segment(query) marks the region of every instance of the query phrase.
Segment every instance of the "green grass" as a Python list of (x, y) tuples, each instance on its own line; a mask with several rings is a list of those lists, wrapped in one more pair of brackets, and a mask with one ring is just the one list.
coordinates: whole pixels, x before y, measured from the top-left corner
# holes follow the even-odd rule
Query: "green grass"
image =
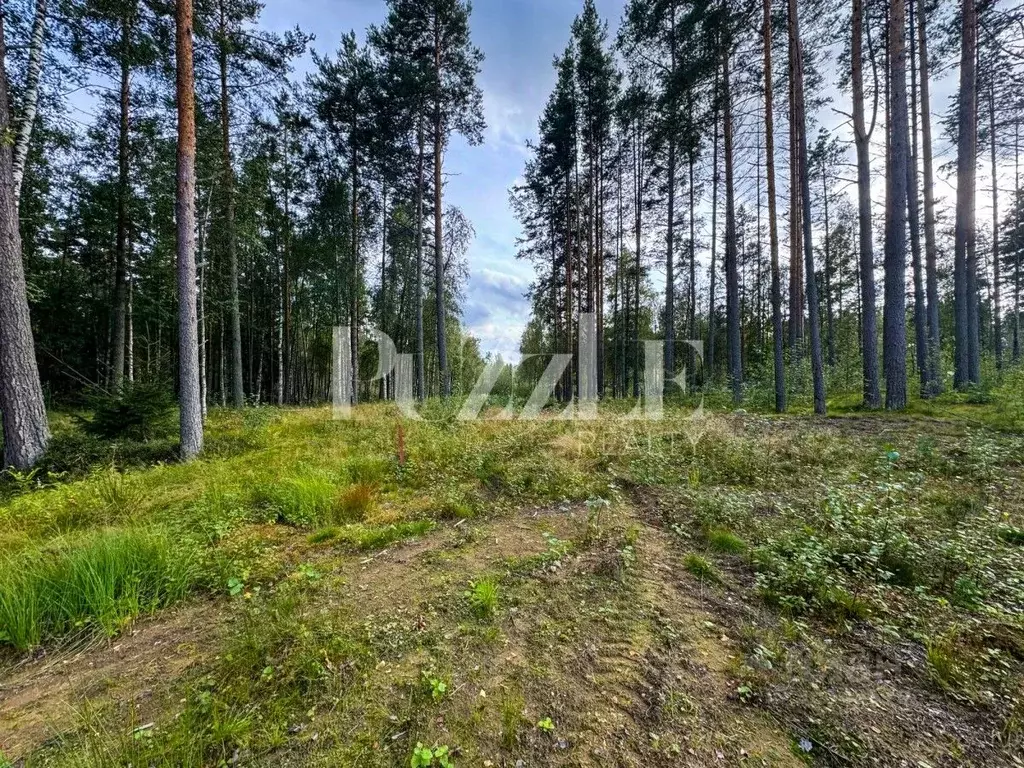
[(110, 635), (116, 633), (130, 618), (175, 603), (187, 593), (195, 576), (195, 558), (188, 546), (171, 540), (165, 533), (129, 529), (104, 531), (73, 540), (62, 540), (42, 550), (20, 553), (0, 563), (0, 639), (20, 650), (32, 648), (44, 640), (95, 631)]
[(498, 583), (493, 579), (487, 578), (472, 583), (470, 588), (465, 594), (472, 612), (477, 618), (486, 619), (493, 617), (497, 609), (499, 594)]
[[(71, 422), (60, 425), (65, 476), (54, 470), (5, 481), (0, 506), (0, 635), (10, 649), (51, 646), (89, 634), (114, 635), (132, 619), (207, 588), (240, 629), (179, 681), (153, 735), (138, 738), (99, 710), (90, 745), (68, 742), (73, 765), (206, 765), (306, 748), (320, 718), (334, 719), (338, 764), (407, 765), (413, 744), (450, 738), (434, 726), (439, 713), (451, 724), (450, 745), (490, 760), (500, 747), (528, 758), (537, 745), (534, 724), (549, 711), (537, 706), (536, 681), (550, 670), (544, 654), (562, 640), (576, 642), (564, 617), (585, 604), (601, 613), (601, 631), (615, 637), (624, 621), (604, 598), (628, 599), (633, 579), (589, 577), (592, 549), (613, 546), (614, 562), (641, 571), (654, 563), (677, 563), (702, 582), (719, 583), (727, 566), (729, 593), (802, 628), (800, 636), (880, 627), (919, 649), (935, 687), (961, 691), (968, 671), (1001, 696), (1019, 676), (1014, 645), (981, 639), (997, 623), (1017, 638), (1024, 575), (1019, 561), (1024, 525), (1014, 487), (1021, 475), (1020, 399), (1002, 384), (983, 398), (949, 394), (898, 417), (862, 412), (850, 397), (840, 421), (714, 414), (692, 421), (690, 409), (673, 403), (660, 423), (619, 420), (625, 404), (602, 405), (604, 418), (589, 422), (457, 422), (437, 403), (428, 406), (438, 420), (404, 424), (405, 463), (397, 461), (396, 412), (390, 405), (362, 405), (351, 421), (333, 422), (327, 409), (261, 409), (211, 412), (207, 453), (185, 466), (134, 446), (130, 463), (115, 457), (122, 445), (83, 437)], [(374, 568), (361, 553), (425, 534), (449, 519), (430, 541), (430, 557), (394, 557), (394, 567), (422, 568), (392, 608), (349, 604), (347, 568)], [(547, 552), (510, 553), (508, 560), (462, 562), (480, 543), (466, 532), (500, 524), (525, 510), (566, 517), (580, 529), (552, 535)], [(536, 631), (536, 660), (504, 689), (496, 690), (438, 650), (504, 639)], [(426, 713), (406, 708), (423, 669), (452, 671), (449, 694)], [(669, 553), (645, 549), (652, 514), (673, 534)], [(978, 643), (948, 641), (946, 629), (962, 618), (978, 628)], [(496, 741), (480, 754), (471, 729), (481, 722), (491, 726)], [(557, 559), (572, 578), (536, 580)], [(587, 515), (586, 501), (608, 499), (606, 516)], [(589, 587), (562, 603), (563, 584)], [(244, 586), (233, 599), (223, 589), (229, 579)], [(416, 666), (412, 682), (402, 676), (403, 659)], [(621, 513), (636, 524), (607, 527)]]
[(720, 581), (720, 576), (717, 570), (712, 563), (705, 558), (695, 554), (691, 553), (684, 556), (683, 563), (684, 568), (692, 575), (704, 581), (712, 582), (716, 582)]
[(747, 550), (747, 545), (740, 537), (728, 530), (723, 528), (715, 528), (708, 532), (707, 537), (710, 548), (717, 552), (738, 555), (745, 553)]

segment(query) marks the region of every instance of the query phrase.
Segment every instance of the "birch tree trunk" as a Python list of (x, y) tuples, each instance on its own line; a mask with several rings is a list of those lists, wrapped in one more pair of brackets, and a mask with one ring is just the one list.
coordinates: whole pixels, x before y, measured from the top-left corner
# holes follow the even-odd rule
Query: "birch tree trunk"
[(21, 190), (31, 137), (37, 112), (40, 79), (42, 70), (45, 47), (45, 32), (48, 9), (46, 0), (37, 0), (31, 37), (27, 66), (23, 111), (15, 140), (13, 154), (13, 172), (14, 196), (16, 203), (20, 203)]

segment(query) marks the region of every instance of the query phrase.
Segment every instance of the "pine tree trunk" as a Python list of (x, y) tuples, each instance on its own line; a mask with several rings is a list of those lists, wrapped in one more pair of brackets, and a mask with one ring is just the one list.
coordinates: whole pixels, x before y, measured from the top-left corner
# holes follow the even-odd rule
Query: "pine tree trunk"
[(781, 413), (786, 411), (786, 399), (782, 299), (776, 188), (772, 64), (771, 0), (763, 0), (763, 33), (765, 88), (765, 128), (766, 160), (771, 276), (775, 400), (776, 412)]
[(889, 125), (890, 149), (887, 173), (887, 190), (885, 232), (885, 298), (883, 336), (886, 388), (886, 409), (901, 410), (907, 405), (906, 358), (906, 224), (909, 172), (907, 166), (909, 160), (906, 81), (906, 52), (904, 39), (905, 11), (904, 0), (892, 0), (888, 30), (889, 74), (891, 100)]
[(440, 390), (443, 397), (448, 398), (451, 393), (451, 379), (449, 369), (446, 330), (444, 283), (443, 236), (443, 185), (442, 170), (444, 140), (441, 109), (442, 51), (442, 41), (440, 35), (439, 20), (435, 13), (434, 22), (434, 59), (436, 87), (438, 92), (435, 96), (434, 113), (434, 182), (435, 198), (434, 221), (435, 307), (437, 330), (438, 361), (440, 380)]
[(970, 307), (968, 277), (968, 252), (974, 238), (975, 210), (974, 188), (975, 184), (975, 164), (977, 145), (977, 125), (975, 119), (977, 17), (974, 0), (963, 0), (960, 75), (960, 89), (958, 97), (958, 144), (957, 189), (954, 262), (954, 353), (954, 386), (961, 391), (973, 383), (970, 372), (969, 321)]
[[(917, 63), (915, 47), (910, 44), (910, 72), (911, 88), (909, 98), (910, 127), (907, 169), (907, 206), (911, 245), (914, 299), (915, 354), (920, 384), (920, 396), (927, 399), (930, 395), (930, 385), (924, 267), (922, 256), (918, 192), (917, 149)], [(908, 20), (911, 41), (913, 40), (914, 22), (914, 0), (907, 0)]]
[(1001, 283), (998, 200), (998, 184), (996, 138), (996, 109), (994, 84), (990, 80), (989, 91), (989, 133), (990, 155), (992, 182), (992, 236), (994, 347), (996, 366), (997, 370), (1002, 370), (1003, 364), (1003, 347), (1001, 317)]
[[(112, 385), (115, 390), (120, 389), (124, 381), (126, 329), (127, 276), (127, 244), (129, 177), (129, 145), (130, 63), (129, 51), (131, 28), (130, 15), (123, 17), (121, 32), (118, 155), (118, 179), (115, 266), (112, 318), (111, 358)], [(130, 11), (133, 16), (135, 10), (134, 5)]]
[[(3, 428), (3, 466), (26, 470), (40, 460), (46, 450), (50, 435), (36, 360), (27, 296), (16, 202), (14, 191), (11, 146), (0, 141), (0, 411)], [(2, 14), (0, 14), (0, 133), (7, 135), (11, 128), (8, 98), (8, 83), (5, 64), (6, 54)]]
[(728, 350), (729, 372), (733, 403), (739, 405), (743, 400), (743, 384), (739, 282), (734, 180), (733, 129), (730, 72), (729, 66), (730, 53), (727, 47), (731, 44), (727, 41), (722, 63), (724, 152), (726, 198), (725, 203), (725, 260), (726, 274)]
[(808, 309), (815, 414), (825, 415), (827, 409), (821, 339), (820, 316), (811, 234), (810, 192), (803, 77), (803, 61), (796, 0), (789, 0), (789, 32), (793, 78), (795, 130), (797, 138), (798, 172), (802, 202), (802, 238), (805, 262), (807, 310)]
[(713, 382), (715, 365), (716, 349), (716, 325), (715, 320), (716, 302), (717, 262), (718, 198), (719, 176), (718, 168), (719, 140), (718, 121), (719, 103), (718, 71), (716, 67), (714, 94), (714, 101), (712, 169), (712, 207), (711, 230), (710, 273), (708, 320), (708, 349), (706, 365), (706, 379), (708, 383)]
[(823, 266), (826, 316), (827, 346), (827, 355), (828, 365), (833, 368), (836, 364), (836, 358), (833, 303), (831, 242), (832, 236), (830, 225), (829, 206), (829, 192), (826, 161), (823, 156), (822, 161), (823, 211), (824, 219), (824, 239), (823, 243), (824, 257), (824, 262)]
[(418, 157), (416, 192), (416, 318), (416, 396), (421, 401), (426, 397), (425, 378), (425, 354), (423, 304), (423, 215), (425, 145), (422, 124), (422, 117), (420, 117), (417, 131)]
[(796, 77), (795, 70), (798, 64), (795, 49), (790, 38), (788, 63), (789, 67), (790, 165), (790, 254), (789, 277), (789, 345), (798, 360), (802, 354), (801, 344), (804, 337), (804, 305), (802, 251), (802, 215), (799, 170), (799, 137), (797, 128), (796, 95)]
[(196, 147), (192, 31), (192, 0), (176, 0), (176, 80), (178, 120), (177, 175), (176, 207), (179, 305), (179, 378), (181, 455), (184, 460), (192, 459), (201, 452), (203, 443), (202, 407), (200, 397), (197, 322), (195, 236)]
[(225, 200), (224, 240), (227, 252), (229, 273), (231, 332), (231, 364), (230, 368), (232, 403), (235, 408), (243, 408), (245, 400), (243, 377), (241, 321), (240, 312), (239, 273), (235, 227), (235, 206), (234, 175), (230, 144), (230, 105), (228, 91), (228, 34), (225, 5), (225, 0), (219, 0), (220, 36), (218, 56), (220, 83), (220, 109), (222, 164), (222, 181)]
[(871, 133), (866, 126), (864, 112), (863, 67), (863, 33), (864, 11), (863, 0), (853, 0), (852, 37), (852, 68), (853, 112), (858, 176), (859, 242), (861, 321), (860, 325), (863, 369), (863, 389), (864, 405), (868, 408), (878, 408), (881, 404), (877, 349), (877, 324), (871, 203), (870, 144)]
[(917, 30), (920, 76), (920, 102), (924, 211), (925, 257), (925, 273), (927, 304), (927, 318), (929, 395), (936, 395), (942, 392), (941, 358), (940, 304), (938, 282), (935, 200), (930, 102), (930, 67), (928, 57), (926, 26), (926, 8), (922, 5), (917, 12)]
[(38, 107), (39, 86), (43, 63), (47, 14), (47, 0), (37, 0), (29, 48), (25, 87), (23, 98), (23, 110), (13, 150), (13, 169), (14, 199), (19, 203), (30, 142)]

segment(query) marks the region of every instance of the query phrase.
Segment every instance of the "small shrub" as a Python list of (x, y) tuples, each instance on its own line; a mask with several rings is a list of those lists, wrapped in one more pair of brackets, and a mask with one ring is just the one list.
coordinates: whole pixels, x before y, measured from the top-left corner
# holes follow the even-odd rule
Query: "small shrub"
[(491, 579), (484, 579), (471, 584), (471, 588), (464, 593), (468, 600), (472, 611), (479, 618), (484, 619), (492, 617), (496, 610), (498, 599), (498, 587), (495, 581)]
[(429, 694), (431, 699), (436, 703), (444, 699), (448, 691), (448, 684), (444, 679), (437, 677), (431, 672), (425, 670), (421, 673), (425, 692)]
[(940, 637), (930, 639), (926, 645), (926, 661), (929, 675), (936, 684), (943, 689), (951, 691), (961, 688), (967, 680), (967, 674), (956, 647), (955, 634), (951, 632)]
[(411, 758), (411, 768), (455, 768), (455, 764), (450, 757), (450, 748), (446, 745), (436, 745), (432, 748), (425, 747), (421, 742), (418, 742)]
[(120, 390), (112, 393), (96, 391), (89, 398), (89, 404), (92, 410), (92, 418), (81, 420), (86, 431), (90, 434), (107, 439), (126, 438), (132, 440), (145, 441), (170, 435), (175, 430), (174, 415), (176, 407), (172, 387), (156, 383), (125, 383)]
[(337, 539), (341, 534), (340, 528), (336, 527), (327, 527), (319, 530), (309, 536), (308, 539), (309, 543), (316, 544), (328, 542)]
[(519, 739), (519, 734), (524, 725), (529, 722), (525, 719), (525, 701), (520, 691), (517, 690), (505, 693), (501, 703), (502, 729), (502, 743), (505, 748), (510, 750), (515, 747)]
[(976, 608), (980, 606), (985, 594), (984, 589), (972, 578), (963, 574), (955, 580), (951, 594), (951, 601), (956, 605), (965, 608)]

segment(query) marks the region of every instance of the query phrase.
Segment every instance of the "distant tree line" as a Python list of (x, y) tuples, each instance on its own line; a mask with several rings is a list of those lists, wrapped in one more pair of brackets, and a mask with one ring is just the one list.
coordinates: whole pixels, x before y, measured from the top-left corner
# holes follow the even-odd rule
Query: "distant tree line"
[[(911, 0), (854, 0), (845, 4), (784, 0), (629, 0), (614, 40), (591, 0), (584, 0), (565, 51), (555, 59), (556, 84), (538, 124), (538, 138), (511, 198), (523, 229), (518, 254), (536, 265), (532, 318), (522, 340), (523, 352), (574, 352), (579, 314), (596, 314), (601, 395), (639, 396), (644, 374), (643, 339), (663, 339), (666, 380), (687, 366), (693, 383), (726, 384), (739, 405), (753, 388), (770, 388), (776, 411), (786, 411), (788, 395), (808, 384), (816, 412), (825, 413), (829, 390), (862, 389), (864, 406), (903, 409), (913, 388), (926, 399), (951, 386), (963, 390), (981, 383), (983, 359), (996, 371), (1020, 359), (1021, 232), (1020, 130), (1024, 109), (1024, 16), (1010, 3), (964, 1), (956, 4)], [(935, 72), (959, 71), (957, 97), (937, 127), (930, 94)], [(939, 208), (934, 189), (944, 177), (955, 191), (955, 212)], [(954, 162), (938, 168), (935, 147), (941, 130), (954, 147)], [(580, 371), (569, 371), (557, 390), (564, 400), (580, 392)], [(703, 341), (703, 365), (681, 340)], [(986, 195), (991, 221), (978, 219), (978, 195)], [(522, 377), (535, 380), (543, 368), (531, 359)]]
[(312, 72), (302, 83), (289, 76), (294, 60), (307, 51), (311, 37), (296, 29), (280, 36), (260, 27), (261, 3), (250, 0), (147, 1), (137, 0), (7, 0), (0, 20), (9, 44), (0, 51), (0, 123), (9, 140), (0, 151), (0, 406), (4, 419), (4, 466), (28, 467), (44, 453), (48, 438), (44, 400), (72, 399), (87, 389), (115, 394), (136, 382), (167, 382), (182, 397), (182, 420), (194, 419), (184, 453), (198, 453), (206, 407), (322, 402), (330, 396), (332, 327), (349, 326), (354, 376), (351, 399), (394, 396), (394, 375), (369, 385), (376, 363), (375, 326), (414, 356), (415, 393), (421, 398), (468, 390), (485, 362), (478, 345), (459, 322), (474, 228), (460, 209), (445, 204), (445, 153), (455, 133), (479, 144), (484, 126), (477, 76), (483, 56), (469, 38), (470, 5), (464, 0), (387, 0), (385, 23), (367, 30), (362, 43), (347, 33), (333, 56), (313, 56)]

